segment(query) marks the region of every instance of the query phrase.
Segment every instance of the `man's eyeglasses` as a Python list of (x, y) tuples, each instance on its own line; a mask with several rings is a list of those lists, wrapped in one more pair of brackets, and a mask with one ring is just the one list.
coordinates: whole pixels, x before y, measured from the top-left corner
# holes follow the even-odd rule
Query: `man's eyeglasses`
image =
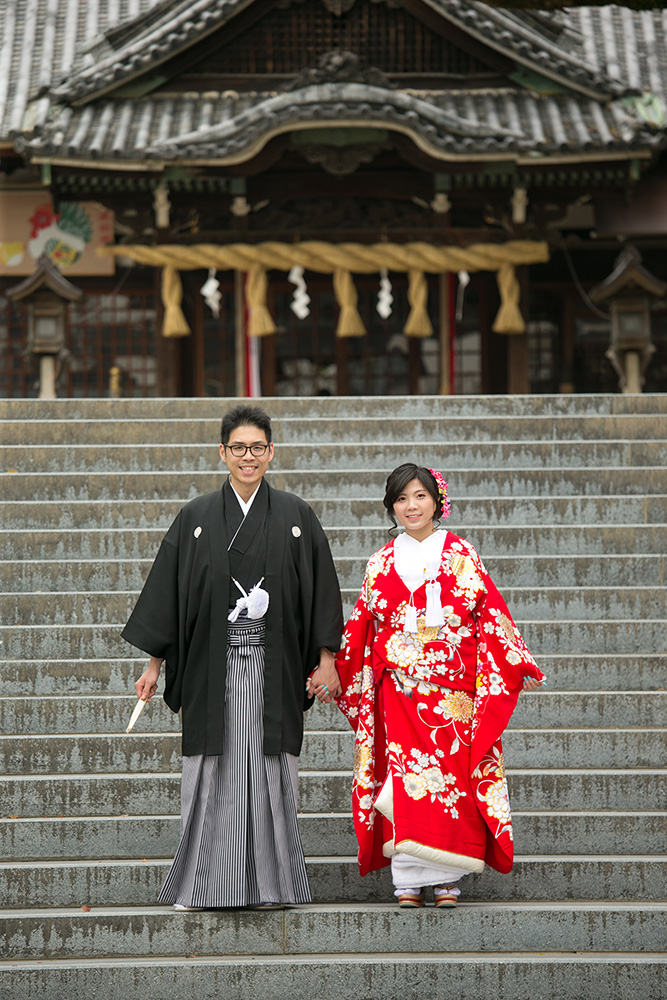
[(241, 444), (234, 444), (232, 445), (225, 445), (225, 449), (230, 451), (234, 457), (241, 458), (249, 451), (253, 457), (260, 458), (264, 456), (269, 446), (268, 444), (255, 444), (248, 446)]

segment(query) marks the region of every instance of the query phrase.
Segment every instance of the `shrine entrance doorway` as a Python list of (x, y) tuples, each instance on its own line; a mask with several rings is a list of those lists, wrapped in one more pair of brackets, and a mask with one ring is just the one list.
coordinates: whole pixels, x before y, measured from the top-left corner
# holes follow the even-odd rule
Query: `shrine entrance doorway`
[[(281, 273), (271, 272), (269, 281), (268, 306), (277, 328), (275, 334), (254, 339), (258, 355), (261, 392), (262, 396), (437, 394), (440, 390), (440, 338), (438, 326), (438, 278), (429, 280), (429, 312), (434, 329), (434, 334), (426, 338), (407, 337), (402, 331), (409, 312), (406, 274), (391, 275), (393, 300), (391, 315), (384, 320), (377, 312), (378, 276), (355, 276), (359, 312), (367, 331), (363, 337), (335, 337), (339, 310), (329, 276), (305, 273), (310, 300), (308, 317), (300, 320), (291, 309), (295, 287)], [(217, 319), (197, 301), (194, 292), (201, 276), (199, 272), (186, 278), (191, 288), (184, 298), (184, 306), (193, 305), (200, 315), (192, 317), (193, 336), (184, 341), (185, 352), (196, 356), (184, 361), (184, 371), (191, 374), (185, 387), (186, 394), (230, 396), (235, 394), (235, 330), (234, 291), (232, 282), (221, 282), (220, 314)]]

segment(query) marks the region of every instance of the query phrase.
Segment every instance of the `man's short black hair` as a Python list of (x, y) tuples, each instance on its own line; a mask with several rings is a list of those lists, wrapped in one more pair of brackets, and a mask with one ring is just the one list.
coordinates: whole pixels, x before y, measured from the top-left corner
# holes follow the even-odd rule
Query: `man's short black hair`
[(221, 443), (226, 446), (233, 431), (239, 427), (247, 425), (254, 426), (264, 432), (267, 443), (271, 444), (272, 438), (271, 421), (269, 416), (259, 407), (245, 404), (240, 404), (230, 410), (223, 416), (221, 424)]

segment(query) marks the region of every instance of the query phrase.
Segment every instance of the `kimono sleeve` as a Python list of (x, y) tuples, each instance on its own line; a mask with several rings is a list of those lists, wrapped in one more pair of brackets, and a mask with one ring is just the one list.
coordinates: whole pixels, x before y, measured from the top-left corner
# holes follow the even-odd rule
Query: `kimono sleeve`
[(374, 681), (372, 666), (372, 646), (375, 630), (375, 620), (369, 608), (368, 601), (369, 579), (366, 573), (360, 594), (343, 632), (342, 645), (336, 659), (336, 668), (342, 685), (342, 693), (337, 700), (338, 706), (356, 732), (359, 726), (360, 712), (363, 716), (363, 708), (372, 710)]
[(383, 844), (388, 837), (384, 818), (375, 812), (374, 804), (375, 798), (387, 775), (387, 755), (384, 737), (383, 713), (380, 697), (381, 688), (377, 688), (373, 666), (373, 644), (375, 633), (375, 618), (369, 607), (370, 583), (367, 571), (360, 595), (347, 623), (343, 637), (343, 645), (337, 657), (336, 664), (343, 690), (336, 703), (355, 730), (352, 803), (354, 827), (359, 846), (358, 861), (361, 875), (386, 866), (391, 862), (383, 853)]
[(478, 554), (474, 552), (474, 559), (483, 587), (474, 612), (477, 628), (478, 648), (471, 757), (471, 768), (475, 768), (484, 755), (501, 735), (508, 723), (522, 689), (524, 677), (529, 676), (540, 681), (544, 675), (537, 666), (515, 624), (504, 600), (486, 570)]
[(133, 611), (121, 635), (126, 641), (150, 655), (167, 661), (167, 668), (170, 673), (177, 669), (179, 645), (179, 591), (178, 582), (180, 519), (180, 513), (163, 540)]
[(311, 647), (309, 663), (317, 664), (322, 647), (334, 653), (339, 649), (343, 624), (343, 615), (340, 588), (333, 558), (327, 538), (314, 512), (309, 507), (312, 543), (312, 590), (310, 595), (312, 628)]

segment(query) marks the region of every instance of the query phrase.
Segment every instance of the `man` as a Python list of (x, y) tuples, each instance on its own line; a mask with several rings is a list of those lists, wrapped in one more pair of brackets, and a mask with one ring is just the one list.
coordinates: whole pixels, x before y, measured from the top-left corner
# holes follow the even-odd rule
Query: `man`
[(136, 683), (139, 699), (150, 700), (156, 691), (162, 662), (166, 662), (165, 701), (173, 711), (182, 711), (183, 763), (181, 837), (176, 857), (158, 899), (180, 909), (280, 905), (311, 900), (297, 824), (298, 757), (303, 740), (303, 713), (315, 696), (327, 704), (340, 690), (334, 664), (343, 624), (339, 585), (327, 540), (313, 510), (297, 496), (271, 488), (263, 478), (274, 455), (270, 418), (258, 407), (238, 405), (222, 419), (220, 454), (230, 473), (221, 490), (194, 499), (181, 510), (164, 539), (139, 599), (122, 635), (129, 642), (150, 654), (149, 666)]

